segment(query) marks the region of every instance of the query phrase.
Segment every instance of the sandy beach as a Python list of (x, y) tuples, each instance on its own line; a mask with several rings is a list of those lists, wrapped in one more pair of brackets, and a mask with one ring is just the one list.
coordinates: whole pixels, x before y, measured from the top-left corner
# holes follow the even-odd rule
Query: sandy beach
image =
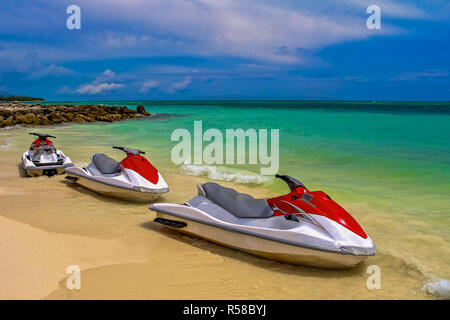
[[(357, 217), (362, 224), (369, 225), (369, 232), (377, 244), (378, 254), (352, 269), (343, 271), (325, 270), (277, 263), (163, 229), (152, 222), (155, 214), (149, 210), (147, 204), (134, 204), (103, 197), (80, 187), (70, 187), (64, 181), (63, 176), (28, 178), (19, 177), (19, 162), (21, 151), (28, 146), (27, 128), (15, 128), (1, 131), (2, 156), (0, 162), (0, 231), (4, 238), (0, 245), (0, 298), (5, 299), (251, 299), (377, 299), (381, 298), (402, 299), (428, 299), (434, 297), (422, 289), (427, 277), (421, 269), (391, 253), (385, 246), (390, 240), (382, 237), (376, 226), (385, 222), (362, 215)], [(180, 203), (195, 195), (195, 182), (205, 182), (206, 178), (184, 175), (172, 169), (163, 174), (172, 191), (160, 200)], [(373, 263), (384, 269), (382, 290), (369, 290), (366, 285), (367, 277), (366, 268)], [(67, 268), (70, 264), (81, 267), (81, 290), (70, 290), (66, 288)], [(262, 187), (254, 188), (240, 184), (222, 183), (259, 196), (268, 196), (270, 192)], [(76, 155), (73, 148), (67, 147), (65, 151), (70, 152), (75, 163), (84, 162), (91, 150), (79, 150)], [(52, 128), (62, 133), (71, 127)]]

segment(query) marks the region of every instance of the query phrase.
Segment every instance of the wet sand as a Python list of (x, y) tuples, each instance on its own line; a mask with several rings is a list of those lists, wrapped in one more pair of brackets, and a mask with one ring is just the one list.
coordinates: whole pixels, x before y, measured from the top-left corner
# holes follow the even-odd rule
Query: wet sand
[[(386, 221), (361, 213), (355, 216), (368, 231), (378, 248), (378, 254), (352, 269), (336, 271), (289, 265), (267, 260), (164, 229), (152, 222), (155, 215), (146, 204), (133, 204), (100, 196), (81, 187), (71, 187), (65, 184), (63, 176), (31, 178), (19, 177), (19, 161), (22, 151), (28, 147), (27, 129), (2, 130), (0, 141), (2, 155), (0, 161), (0, 231), (4, 239), (0, 243), (0, 299), (28, 298), (33, 299), (230, 299), (426, 299), (435, 298), (421, 289), (427, 277), (415, 264), (397, 256), (389, 245), (390, 236), (384, 237)], [(181, 203), (196, 194), (195, 182), (205, 182), (205, 178), (183, 175), (179, 171), (169, 170), (163, 174), (172, 191), (160, 200)], [(381, 290), (369, 290), (366, 285), (368, 265), (376, 264), (382, 269)], [(81, 290), (66, 289), (66, 267), (77, 264), (81, 269)], [(62, 148), (76, 164), (86, 163), (93, 148), (86, 148), (75, 152), (74, 148)], [(257, 196), (269, 196), (274, 194), (262, 187), (254, 187), (238, 184), (222, 183)]]

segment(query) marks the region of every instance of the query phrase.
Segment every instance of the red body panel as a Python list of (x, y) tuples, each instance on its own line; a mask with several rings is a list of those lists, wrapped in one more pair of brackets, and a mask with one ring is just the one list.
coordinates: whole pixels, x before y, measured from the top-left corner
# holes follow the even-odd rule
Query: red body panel
[[(297, 188), (289, 193), (289, 194), (274, 198), (267, 199), (268, 204), (274, 211), (274, 215), (293, 214), (301, 217), (303, 213), (298, 210), (289, 204), (291, 204), (303, 211), (304, 213), (320, 215), (324, 216), (340, 224), (365, 239), (367, 235), (356, 221), (347, 211), (321, 191), (310, 191), (302, 187), (297, 187)], [(312, 196), (310, 201), (303, 200), (304, 194)]]
[(121, 161), (123, 167), (134, 171), (140, 174), (140, 175), (154, 184), (158, 182), (159, 177), (158, 176), (158, 171), (145, 157), (129, 154), (126, 158)]
[(32, 145), (37, 145), (35, 146), (40, 147), (43, 142), (45, 142), (47, 146), (48, 145), (53, 145), (53, 142), (47, 138), (44, 140), (36, 139), (33, 143)]

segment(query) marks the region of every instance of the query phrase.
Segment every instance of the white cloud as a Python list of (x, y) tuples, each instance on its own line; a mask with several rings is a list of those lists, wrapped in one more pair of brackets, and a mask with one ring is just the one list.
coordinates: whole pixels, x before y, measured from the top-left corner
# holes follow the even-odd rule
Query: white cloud
[(140, 89), (140, 93), (146, 93), (153, 89), (155, 89), (160, 85), (159, 81), (155, 80), (150, 80), (152, 81), (148, 81), (144, 82)]
[(107, 69), (98, 76), (92, 82), (80, 85), (76, 91), (77, 93), (82, 94), (92, 95), (103, 94), (120, 89), (126, 87), (126, 85), (121, 83), (114, 82), (122, 77), (118, 75), (110, 69)]
[(116, 73), (114, 72), (110, 69), (106, 69), (102, 74), (103, 77), (112, 78), (116, 76)]
[(111, 82), (113, 83), (86, 84), (82, 85), (75, 91), (80, 94), (95, 95), (104, 93), (119, 89), (124, 87), (125, 85)]
[(119, 33), (107, 32), (104, 39), (104, 45), (111, 47), (134, 47), (146, 44), (151, 40), (150, 36), (146, 35), (139, 35)]
[[(109, 32), (103, 33), (103, 40), (96, 40), (95, 44), (101, 43), (115, 47), (124, 53), (131, 47), (140, 48), (134, 55), (158, 55), (162, 52), (166, 55), (177, 55), (181, 54), (205, 56), (225, 55), (284, 63), (299, 63), (304, 62), (298, 49), (314, 49), (349, 40), (363, 39), (370, 36), (364, 23), (365, 11), (362, 11), (360, 16), (335, 16), (333, 11), (317, 12), (300, 8), (287, 8), (274, 3), (268, 3), (244, 0), (212, 0), (206, 1), (158, 0), (151, 1), (139, 0), (129, 0), (125, 7), (123, 1), (115, 0), (101, 1), (82, 1), (82, 6), (93, 12), (101, 10), (108, 19), (122, 23), (132, 23), (138, 31), (135, 35), (115, 34)], [(98, 39), (102, 39), (102, 32), (90, 36)], [(387, 26), (380, 33), (392, 32)]]
[[(7, 43), (8, 56), (15, 50), (27, 51), (36, 50), (44, 61), (58, 62), (62, 61), (98, 58), (150, 57), (155, 56), (228, 56), (280, 63), (310, 63), (305, 57), (305, 51), (318, 49), (341, 42), (365, 39), (375, 35), (397, 34), (404, 31), (382, 20), (383, 29), (376, 32), (369, 32), (365, 25), (366, 14), (365, 10), (372, 0), (350, 0), (310, 2), (297, 1), (239, 0), (128, 0), (125, 5), (123, 0), (78, 0), (79, 5), (83, 8), (84, 19), (91, 21), (89, 33), (82, 32), (70, 42), (54, 44), (50, 41), (13, 43)], [(387, 16), (414, 19), (436, 19), (437, 13), (448, 12), (442, 8), (443, 4), (428, 3), (419, 7), (404, 0), (376, 0), (382, 9), (382, 17)], [(22, 28), (25, 23), (28, 29), (45, 30), (60, 30), (60, 25), (56, 23), (47, 23), (43, 25), (41, 19), (31, 19), (29, 12), (25, 11), (12, 23), (5, 24), (5, 28)], [(56, 5), (44, 9), (50, 22), (60, 15)], [(112, 23), (117, 26), (113, 32), (108, 26)], [(42, 11), (36, 4), (31, 11)]]
[(31, 72), (28, 77), (26, 78), (35, 80), (47, 76), (62, 76), (71, 75), (75, 72), (65, 67), (54, 65), (56, 64), (52, 64), (48, 66), (38, 70)]
[(445, 71), (435, 70), (425, 70), (427, 71), (417, 72), (408, 72), (399, 74), (395, 76), (390, 79), (392, 81), (413, 81), (427, 79), (441, 79), (449, 77), (449, 73)]
[(119, 80), (120, 77), (113, 71), (111, 69), (107, 69), (101, 73), (103, 74), (98, 75), (93, 82), (96, 83), (111, 81), (115, 80), (115, 81)]
[(186, 90), (190, 85), (192, 81), (191, 77), (186, 77), (186, 78), (180, 81), (176, 81), (172, 83), (169, 87), (167, 91), (169, 93), (175, 93), (179, 91)]

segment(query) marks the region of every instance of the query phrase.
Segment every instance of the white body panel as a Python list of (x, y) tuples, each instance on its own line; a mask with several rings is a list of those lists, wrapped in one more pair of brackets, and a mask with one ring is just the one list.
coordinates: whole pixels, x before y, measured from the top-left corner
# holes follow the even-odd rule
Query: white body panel
[(136, 172), (129, 169), (125, 169), (118, 174), (108, 175), (94, 175), (86, 169), (77, 167), (67, 168), (65, 171), (68, 177), (73, 177), (75, 182), (98, 193), (108, 196), (125, 200), (141, 202), (147, 202), (152, 201), (159, 197), (161, 194), (169, 191), (168, 186), (160, 173), (158, 171), (158, 180), (157, 184), (154, 184), (144, 178)]
[[(32, 160), (34, 155), (34, 151), (30, 150), (24, 152), (22, 156), (22, 166), (26, 173), (27, 174), (33, 176), (38, 176), (43, 174), (44, 170), (56, 170), (56, 174), (62, 174), (66, 168), (73, 166), (71, 159), (67, 156), (60, 150), (56, 150), (56, 153), (44, 154), (39, 157), (39, 165), (36, 165)], [(65, 159), (61, 164), (55, 164), (59, 159)]]

